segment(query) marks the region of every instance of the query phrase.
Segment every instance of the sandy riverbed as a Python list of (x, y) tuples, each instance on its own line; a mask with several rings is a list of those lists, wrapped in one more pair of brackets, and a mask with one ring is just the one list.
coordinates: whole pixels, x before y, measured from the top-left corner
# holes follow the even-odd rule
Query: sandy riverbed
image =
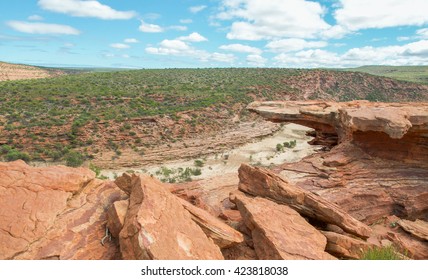
[[(226, 150), (221, 153), (200, 158), (189, 160), (172, 161), (164, 162), (160, 167), (159, 165), (147, 166), (139, 168), (126, 168), (111, 170), (103, 170), (101, 174), (109, 178), (113, 179), (125, 172), (139, 172), (152, 174), (160, 179), (165, 179), (172, 178), (178, 174), (179, 168), (185, 169), (188, 167), (193, 169), (197, 168), (195, 165), (195, 160), (199, 160), (203, 162), (203, 167), (198, 167), (201, 171), (201, 175), (197, 176), (192, 176), (192, 179), (204, 179), (231, 173), (236, 173), (241, 163), (248, 163), (266, 166), (273, 165), (277, 165), (286, 162), (295, 162), (310, 154), (314, 153), (319, 147), (306, 144), (312, 138), (304, 135), (309, 128), (294, 124), (287, 124), (274, 134), (263, 139), (243, 145), (234, 149)], [(282, 143), (296, 139), (297, 145), (291, 149), (284, 149), (284, 152), (279, 152), (275, 149), (278, 143)], [(165, 176), (165, 172), (160, 172), (162, 168), (172, 173), (168, 176)]]

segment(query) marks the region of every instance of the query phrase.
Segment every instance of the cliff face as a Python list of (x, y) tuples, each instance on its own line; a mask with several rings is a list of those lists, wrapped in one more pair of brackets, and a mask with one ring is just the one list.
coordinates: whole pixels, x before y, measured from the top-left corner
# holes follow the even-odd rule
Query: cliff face
[(428, 138), (428, 103), (371, 103), (364, 101), (342, 103), (309, 101), (311, 102), (255, 102), (249, 105), (249, 109), (274, 122), (292, 122), (314, 128), (320, 144), (323, 138), (337, 139), (337, 143), (333, 141), (328, 152), (316, 154), (294, 164), (284, 164), (275, 171), (290, 179), (299, 186), (317, 193), (340, 206), (359, 220), (369, 223), (374, 222), (386, 215), (394, 214), (401, 218), (417, 219), (416, 218), (428, 219)]

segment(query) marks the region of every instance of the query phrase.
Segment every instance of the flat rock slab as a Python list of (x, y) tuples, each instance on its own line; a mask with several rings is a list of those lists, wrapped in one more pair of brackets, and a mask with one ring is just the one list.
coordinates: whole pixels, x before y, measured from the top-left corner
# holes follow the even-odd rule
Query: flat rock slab
[(406, 231), (426, 241), (428, 241), (428, 223), (422, 220), (417, 220), (413, 222), (412, 221), (404, 220), (399, 220), (397, 223)]
[(244, 238), (242, 234), (218, 219), (206, 211), (195, 206), (184, 200), (179, 199), (185, 209), (191, 214), (192, 220), (196, 222), (199, 225), (209, 238), (210, 238), (221, 248), (227, 248), (238, 244), (244, 241)]
[(326, 238), (295, 211), (286, 205), (281, 205), (266, 199), (258, 197), (254, 198), (247, 196), (241, 192), (235, 192), (231, 194), (231, 199), (235, 202), (243, 217), (244, 222), (251, 232), (256, 253), (259, 259), (296, 260), (308, 260), (335, 259), (324, 251), (327, 243)]
[(315, 194), (298, 187), (291, 184), (272, 172), (268, 170), (256, 167), (252, 167), (243, 163), (239, 169), (239, 175), (240, 181), (239, 186), (239, 190), (248, 193), (252, 195), (264, 197), (272, 199), (282, 204), (286, 204), (298, 212), (304, 215), (321, 221), (339, 226), (345, 231), (359, 237), (366, 238), (370, 236), (371, 230), (368, 226), (357, 220), (348, 214), (336, 205)]
[(183, 208), (182, 203), (173, 195), (169, 192), (168, 188), (157, 180), (148, 176), (139, 176), (133, 175), (130, 202), (126, 217), (124, 226), (119, 236), (120, 246), (123, 259), (183, 260), (198, 260), (223, 259), (222, 253), (217, 245), (210, 239), (206, 235), (198, 225), (193, 221), (189, 212)]
[(360, 259), (363, 252), (374, 246), (365, 241), (360, 240), (341, 234), (333, 232), (325, 231), (320, 231), (327, 239), (327, 244), (326, 251), (335, 256), (339, 258), (356, 259)]

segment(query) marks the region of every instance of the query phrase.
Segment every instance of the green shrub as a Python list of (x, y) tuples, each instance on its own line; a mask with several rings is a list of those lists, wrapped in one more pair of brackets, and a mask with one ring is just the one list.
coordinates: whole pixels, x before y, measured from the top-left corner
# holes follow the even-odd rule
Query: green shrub
[(364, 252), (363, 253), (361, 257), (362, 260), (402, 260), (402, 258), (399, 253), (397, 253), (393, 246), (388, 246), (384, 247), (375, 247), (371, 248)]
[(84, 156), (78, 152), (76, 151), (69, 151), (65, 156), (64, 158), (66, 162), (66, 165), (72, 167), (78, 167), (82, 165), (84, 161)]
[(27, 162), (30, 161), (30, 157), (28, 153), (17, 151), (19, 150), (12, 149), (6, 154), (5, 159), (6, 157), (6, 161), (12, 161), (19, 160), (19, 159), (23, 160)]
[(92, 163), (89, 164), (89, 169), (96, 173), (96, 177), (98, 178), (101, 173), (101, 169)]
[(204, 166), (204, 162), (203, 161), (198, 159), (199, 160), (196, 160), (194, 161), (194, 165), (197, 167), (203, 167)]
[(0, 153), (2, 154), (6, 154), (13, 149), (11, 146), (7, 145), (3, 145), (0, 149)]

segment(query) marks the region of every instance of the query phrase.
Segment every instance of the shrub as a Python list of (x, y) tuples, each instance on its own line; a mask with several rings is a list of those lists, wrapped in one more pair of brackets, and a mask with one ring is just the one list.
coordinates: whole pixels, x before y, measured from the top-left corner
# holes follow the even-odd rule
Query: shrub
[(276, 150), (279, 152), (280, 152), (284, 151), (284, 146), (281, 144), (279, 142), (276, 146)]
[(101, 169), (92, 163), (89, 164), (89, 169), (96, 173), (96, 177), (98, 178), (101, 173)]
[(196, 160), (194, 161), (194, 165), (197, 167), (203, 167), (204, 166), (204, 162), (203, 161), (198, 159), (199, 160)]
[(13, 149), (11, 149), (6, 155), (6, 161), (12, 161), (19, 160), (19, 159), (23, 160), (27, 162), (30, 161), (30, 157), (29, 154), (25, 153), (26, 152), (21, 152), (17, 150)]
[(402, 258), (399, 253), (397, 253), (393, 246), (387, 246), (385, 247), (374, 247), (369, 249), (362, 253), (361, 259), (364, 260), (402, 260)]
[(76, 151), (69, 151), (65, 156), (64, 158), (66, 162), (66, 165), (72, 167), (78, 167), (82, 165), (84, 161), (84, 156), (78, 152)]

